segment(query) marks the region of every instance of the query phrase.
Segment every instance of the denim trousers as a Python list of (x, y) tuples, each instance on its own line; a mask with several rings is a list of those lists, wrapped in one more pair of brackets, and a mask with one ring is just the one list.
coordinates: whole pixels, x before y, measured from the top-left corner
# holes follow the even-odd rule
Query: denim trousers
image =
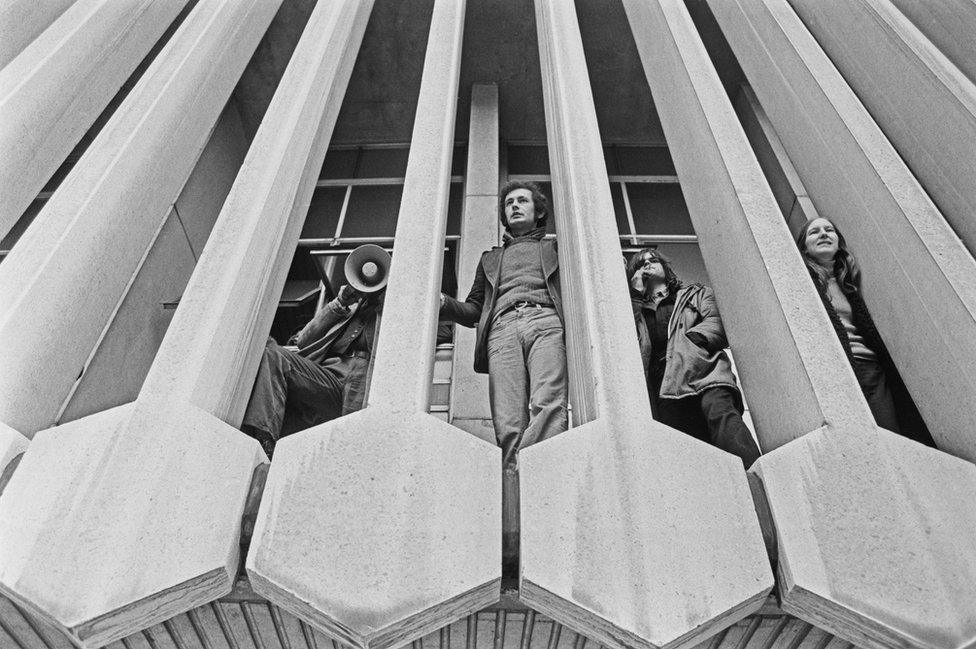
[(747, 469), (760, 455), (759, 449), (742, 417), (742, 410), (736, 391), (724, 386), (717, 386), (704, 390), (700, 395), (693, 395), (677, 399), (658, 399), (658, 421), (740, 457)]
[(369, 360), (355, 356), (327, 358), (321, 365), (282, 347), (269, 338), (263, 353), (253, 390), (241, 426), (249, 426), (268, 432), (274, 441), (285, 435), (361, 409), (364, 401)]
[(496, 318), (490, 329), (487, 343), (489, 370), (489, 390), (492, 415), (497, 441), (503, 452), (503, 467), (512, 468), (516, 466), (516, 455), (519, 450), (566, 430), (568, 426), (567, 403), (567, 371), (566, 350), (561, 322), (554, 308), (530, 305), (513, 309)]

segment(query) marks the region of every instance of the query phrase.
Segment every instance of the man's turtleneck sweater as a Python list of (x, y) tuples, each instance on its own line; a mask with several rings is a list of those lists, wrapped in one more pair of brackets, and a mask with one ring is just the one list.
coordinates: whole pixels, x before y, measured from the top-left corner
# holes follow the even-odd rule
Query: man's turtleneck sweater
[(505, 312), (521, 301), (552, 307), (553, 301), (549, 294), (542, 266), (541, 241), (545, 234), (545, 229), (540, 227), (532, 230), (520, 236), (512, 236), (506, 231), (504, 238), (504, 249), (502, 257), (495, 311), (496, 316)]

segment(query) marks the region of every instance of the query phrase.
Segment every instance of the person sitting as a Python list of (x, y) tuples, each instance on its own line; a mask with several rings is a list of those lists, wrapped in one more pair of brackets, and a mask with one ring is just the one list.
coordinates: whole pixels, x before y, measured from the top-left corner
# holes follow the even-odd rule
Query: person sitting
[[(849, 361), (877, 425), (930, 446), (935, 446), (931, 436), (902, 382), (890, 358), (861, 294), (861, 276), (860, 269), (843, 236), (830, 220), (818, 217), (808, 221), (798, 233), (797, 244), (812, 279)], [(897, 404), (893, 394), (898, 394)]]
[(743, 409), (741, 396), (725, 349), (728, 344), (713, 291), (700, 283), (684, 287), (666, 256), (651, 248), (645, 248), (633, 254), (627, 266), (632, 308), (652, 411), (656, 420), (738, 456), (747, 469), (760, 455), (759, 448), (742, 418)]
[(284, 348), (269, 338), (263, 352), (255, 382), (242, 422), (241, 430), (259, 441), (270, 459), (276, 442), (281, 436), (362, 409), (367, 387), (366, 381), (378, 315), (382, 308), (385, 291), (368, 294), (362, 293), (347, 285), (343, 285), (335, 298), (322, 307), (308, 324), (292, 338), (299, 351)]

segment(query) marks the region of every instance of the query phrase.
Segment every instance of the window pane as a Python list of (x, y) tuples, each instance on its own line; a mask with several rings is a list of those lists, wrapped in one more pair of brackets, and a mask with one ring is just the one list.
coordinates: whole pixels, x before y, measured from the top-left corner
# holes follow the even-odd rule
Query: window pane
[(610, 184), (611, 193), (618, 232), (620, 234), (631, 234), (626, 212), (626, 208), (623, 197), (623, 190), (621, 184), (615, 182)]
[(356, 178), (401, 178), (405, 176), (409, 148), (364, 148), (356, 174)]
[(333, 238), (346, 191), (346, 187), (321, 187), (314, 191), (302, 232), (301, 238)]
[(346, 216), (341, 234), (342, 237), (394, 237), (403, 186), (360, 186), (354, 187), (351, 194)]
[(355, 173), (359, 153), (359, 149), (329, 149), (326, 155), (320, 175), (321, 179), (353, 178)]
[(628, 193), (638, 234), (672, 234), (693, 235), (694, 232), (686, 205), (679, 185), (670, 183), (627, 183)]
[[(632, 146), (612, 146), (612, 155), (616, 162), (617, 172), (622, 175), (676, 175), (673, 163), (669, 151), (665, 146), (644, 147)], [(609, 163), (607, 168), (612, 168)]]
[(547, 147), (543, 146), (516, 145), (508, 147), (508, 158), (507, 162), (509, 175), (546, 175), (550, 173)]

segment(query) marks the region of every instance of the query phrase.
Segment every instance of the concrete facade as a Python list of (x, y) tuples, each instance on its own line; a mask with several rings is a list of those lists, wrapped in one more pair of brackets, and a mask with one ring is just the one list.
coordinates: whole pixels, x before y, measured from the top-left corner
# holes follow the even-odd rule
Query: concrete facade
[[(22, 649), (284, 649), (438, 647), (801, 649), (964, 649), (976, 641), (976, 262), (974, 256), (976, 124), (971, 2), (947, 0), (925, 12), (908, 0), (512, 0), (340, 0), (155, 0), (22, 3), (0, 5), (0, 104), (5, 148), (0, 186), (0, 646)], [(521, 454), (519, 484), (503, 482), (483, 377), (470, 371), (475, 335), (458, 327), (451, 345), (435, 349), (436, 309), (441, 290), (466, 296), (481, 251), (498, 243), (497, 188), (509, 177), (542, 182), (553, 202), (566, 316), (572, 429)], [(668, 251), (683, 277), (706, 280), (715, 290), (762, 457), (745, 473), (737, 459), (652, 419), (619, 257), (645, 245)], [(270, 465), (257, 444), (238, 430), (268, 330), (283, 331), (343, 282), (342, 256), (367, 240), (394, 249), (366, 409), (282, 439)], [(792, 239), (797, 227), (817, 214), (837, 222), (863, 269), (865, 302), (938, 448), (925, 447), (877, 427)], [(503, 537), (507, 554), (517, 546), (518, 575), (503, 575)], [(315, 293), (315, 255), (325, 255), (326, 283)]]

